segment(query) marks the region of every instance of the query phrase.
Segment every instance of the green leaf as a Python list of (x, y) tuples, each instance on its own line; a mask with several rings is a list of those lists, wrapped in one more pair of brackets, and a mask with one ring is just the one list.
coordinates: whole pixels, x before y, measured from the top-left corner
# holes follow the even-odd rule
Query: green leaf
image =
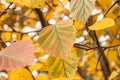
[(95, 1), (96, 0), (71, 0), (71, 17), (76, 20), (82, 22), (84, 25), (86, 22), (86, 21), (90, 15), (94, 7)]
[(72, 52), (71, 52), (68, 57), (68, 59), (64, 60), (60, 58), (50, 57), (48, 59), (48, 64), (49, 76), (52, 78), (59, 78), (60, 77), (71, 78), (74, 76), (77, 66), (78, 57), (77, 59), (76, 53)]
[(67, 21), (63, 21), (51, 26), (45, 27), (40, 33), (40, 38), (38, 39), (38, 43), (39, 43), (41, 48), (47, 53), (48, 53), (53, 56), (59, 57), (65, 59), (67, 58), (67, 54), (71, 51), (70, 50), (72, 47), (75, 40), (75, 30), (72, 24), (74, 23), (70, 20), (65, 20)]

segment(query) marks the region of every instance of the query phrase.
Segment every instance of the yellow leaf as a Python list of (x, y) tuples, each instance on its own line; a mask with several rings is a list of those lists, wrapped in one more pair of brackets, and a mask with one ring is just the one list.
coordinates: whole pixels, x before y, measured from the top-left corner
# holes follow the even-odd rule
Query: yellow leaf
[(33, 65), (28, 68), (32, 71), (35, 70), (39, 70), (42, 66), (42, 64), (38, 63), (37, 63)]
[(44, 74), (40, 74), (34, 78), (36, 79), (34, 80), (49, 80), (48, 76)]
[(1, 77), (0, 76), (0, 80), (9, 80), (7, 78)]
[(74, 25), (77, 30), (80, 30), (84, 28), (84, 24), (83, 26), (80, 22), (76, 21), (75, 20)]
[(44, 5), (45, 0), (6, 0), (9, 2), (14, 2), (14, 3), (19, 5), (22, 6), (26, 6), (32, 8), (42, 8)]
[(16, 37), (17, 40), (21, 40), (21, 34), (19, 33), (15, 33)]
[(108, 28), (114, 26), (115, 24), (114, 20), (109, 18), (106, 18), (102, 19), (102, 20), (97, 22), (88, 28), (91, 30), (100, 30)]
[(78, 21), (83, 22), (81, 23), (85, 24), (93, 9), (94, 8), (95, 0), (71, 0), (71, 17)]
[(0, 17), (0, 21), (2, 24), (2, 20), (3, 21), (8, 18), (9, 18), (10, 15), (8, 13), (3, 15)]
[(29, 37), (28, 34), (23, 34), (22, 37), (22, 39), (30, 39), (30, 35)]
[(37, 58), (45, 55), (45, 52), (40, 48), (39, 44), (35, 44), (34, 49), (35, 47), (35, 57)]
[(82, 79), (79, 73), (77, 72), (75, 75), (73, 80), (82, 80)]
[(33, 80), (31, 73), (27, 70), (24, 68), (20, 68), (22, 69), (15, 69), (9, 72), (9, 80)]
[(38, 42), (41, 48), (47, 53), (48, 53), (53, 56), (59, 57), (65, 59), (67, 58), (67, 54), (71, 51), (70, 50), (72, 47), (75, 40), (75, 30), (72, 24), (74, 23), (70, 20), (65, 20), (67, 21), (63, 21), (51, 26), (45, 27), (40, 33), (40, 39), (39, 37)]
[(8, 33), (10, 32), (6, 33), (2, 33), (2, 39), (6, 42), (7, 41), (11, 41), (12, 39), (12, 33)]
[(60, 58), (50, 57), (48, 59), (48, 70), (50, 78), (57, 78), (62, 77), (69, 78), (73, 78), (74, 75), (77, 68), (77, 63), (78, 59), (76, 53), (71, 52), (68, 57), (68, 59), (64, 60)]
[(109, 79), (110, 80), (120, 80), (120, 75), (119, 77), (120, 73), (119, 75), (119, 70), (117, 71), (113, 71), (110, 76)]
[(66, 78), (62, 77), (60, 77), (56, 79), (52, 79), (55, 80), (73, 80), (71, 79)]
[(101, 6), (102, 6), (103, 11), (107, 12), (105, 11), (109, 9), (108, 8), (112, 5), (112, 0), (103, 0), (105, 1), (101, 0), (97, 0), (100, 5)]
[(38, 70), (41, 71), (46, 71), (44, 72), (48, 71), (48, 68), (47, 63), (48, 65), (47, 59), (40, 59), (39, 57), (40, 62), (42, 65), (42, 67)]

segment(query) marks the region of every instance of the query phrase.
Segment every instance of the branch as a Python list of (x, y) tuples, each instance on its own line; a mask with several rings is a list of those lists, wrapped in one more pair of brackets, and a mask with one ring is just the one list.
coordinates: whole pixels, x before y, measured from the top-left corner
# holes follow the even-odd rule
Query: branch
[[(77, 48), (86, 50), (86, 51), (98, 48), (100, 47), (92, 47), (85, 45), (80, 44), (78, 43), (74, 43), (74, 47)], [(120, 45), (120, 44), (117, 45), (105, 47), (103, 47), (99, 46), (104, 50), (112, 48), (119, 47)]]
[(55, 11), (46, 1), (45, 3), (51, 10), (55, 12)]
[(87, 80), (87, 76), (86, 72), (79, 67), (78, 67), (77, 71), (83, 79)]
[(6, 48), (6, 44), (5, 43), (2, 39), (1, 36), (1, 31), (0, 34), (0, 43), (3, 48)]
[(118, 3), (120, 2), (117, 0), (107, 11), (104, 15), (105, 18), (106, 16), (111, 9)]
[(4, 15), (5, 13), (6, 15), (6, 12), (10, 7), (13, 3), (10, 3), (6, 9), (0, 14), (0, 17)]
[(105, 50), (111, 48), (119, 47), (120, 45), (120, 44), (116, 45), (107, 47), (103, 47), (104, 49)]
[(43, 16), (43, 14), (41, 10), (36, 8), (35, 7), (35, 11), (38, 15), (39, 19), (41, 22), (43, 28), (47, 26), (48, 26), (48, 24), (45, 20)]
[(92, 17), (89, 17), (88, 22), (89, 23), (86, 23), (87, 28), (86, 26), (86, 28), (89, 32), (89, 34), (94, 42), (94, 47), (98, 47), (94, 50), (96, 50), (98, 54), (98, 59), (102, 53), (101, 59), (100, 57), (100, 62), (103, 74), (105, 78), (105, 80), (108, 80), (109, 76), (111, 73), (109, 63), (107, 57), (106, 57), (102, 48), (103, 47), (101, 47), (99, 42), (95, 31), (89, 31), (88, 26), (92, 25), (93, 24), (92, 20), (93, 22)]
[[(3, 48), (7, 47), (6, 46), (6, 45), (3, 40), (2, 41), (1, 34), (2, 32), (0, 30), (0, 43)], [(6, 9), (0, 14), (0, 18), (1, 17), (5, 14), (6, 14), (6, 12), (13, 3), (10, 3)], [(13, 29), (12, 27), (13, 31), (15, 30)]]

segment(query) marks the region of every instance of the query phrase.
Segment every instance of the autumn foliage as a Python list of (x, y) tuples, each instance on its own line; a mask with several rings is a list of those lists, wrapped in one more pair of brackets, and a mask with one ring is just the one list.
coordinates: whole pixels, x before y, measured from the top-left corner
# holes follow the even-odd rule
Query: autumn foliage
[(120, 30), (119, 25), (120, 27), (120, 0), (1, 0), (0, 3), (0, 61), (0, 80), (120, 80)]

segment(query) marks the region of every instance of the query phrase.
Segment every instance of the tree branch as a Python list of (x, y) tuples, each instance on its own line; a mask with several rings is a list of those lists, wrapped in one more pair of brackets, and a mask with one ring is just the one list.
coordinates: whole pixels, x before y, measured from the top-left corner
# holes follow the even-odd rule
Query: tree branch
[(6, 45), (4, 41), (2, 40), (1, 35), (2, 32), (0, 30), (0, 43), (3, 48), (6, 48)]
[(120, 2), (117, 0), (107, 11), (104, 15), (105, 18), (106, 16), (111, 9), (118, 3)]
[(4, 15), (5, 13), (6, 15), (6, 12), (10, 7), (13, 3), (10, 3), (7, 7), (0, 15), (0, 17)]
[(46, 1), (45, 3), (51, 10), (55, 12), (55, 11)]
[[(97, 47), (96, 50), (98, 54), (98, 59), (102, 53), (101, 59), (100, 57), (100, 62), (103, 74), (105, 78), (105, 80), (108, 80), (109, 76), (111, 73), (109, 63), (107, 57), (106, 57), (102, 48), (103, 47), (101, 47), (99, 42), (95, 31), (90, 31), (89, 30), (88, 27), (85, 28), (90, 32), (89, 33), (89, 34), (93, 40), (94, 42), (94, 47)], [(93, 24), (92, 19), (92, 18), (91, 16), (88, 20), (88, 23), (85, 25), (87, 26), (89, 26)]]
[(87, 75), (85, 71), (83, 71), (79, 66), (77, 70), (77, 71), (83, 79), (87, 80)]
[(43, 14), (41, 10), (36, 8), (35, 7), (35, 11), (38, 15), (39, 19), (41, 22), (43, 28), (47, 26), (48, 26), (48, 24), (45, 20), (43, 16)]

